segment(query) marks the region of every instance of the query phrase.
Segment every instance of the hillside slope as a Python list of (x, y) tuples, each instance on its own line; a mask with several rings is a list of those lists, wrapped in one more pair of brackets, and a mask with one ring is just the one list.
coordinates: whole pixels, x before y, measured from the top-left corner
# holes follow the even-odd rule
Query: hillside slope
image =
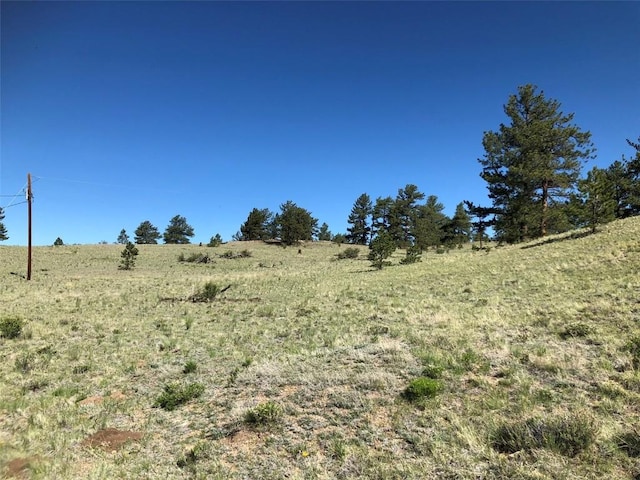
[[(26, 248), (0, 246), (0, 325), (23, 321), (21, 336), (0, 339), (0, 466), (8, 474), (23, 469), (34, 478), (355, 478), (533, 479), (639, 478), (640, 463), (640, 217), (611, 223), (594, 235), (561, 235), (525, 244), (475, 252), (467, 248), (443, 254), (427, 252), (419, 264), (399, 265), (404, 252), (395, 252), (390, 266), (380, 271), (370, 268), (365, 246), (356, 260), (337, 260), (336, 254), (347, 247), (318, 242), (287, 249), (255, 242), (225, 244), (217, 248), (177, 245), (141, 246), (135, 269), (118, 270), (122, 245), (36, 247), (32, 282), (12, 273), (24, 272)], [(205, 304), (189, 300), (208, 283), (227, 290)], [(164, 400), (181, 387), (198, 394), (169, 410)], [(210, 263), (179, 262), (193, 254), (209, 254)]]

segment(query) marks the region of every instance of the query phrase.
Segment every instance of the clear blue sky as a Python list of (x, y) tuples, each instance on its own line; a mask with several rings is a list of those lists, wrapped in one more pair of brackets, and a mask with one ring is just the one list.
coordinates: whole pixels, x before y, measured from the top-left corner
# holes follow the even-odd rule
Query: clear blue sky
[(34, 245), (51, 245), (58, 235), (67, 243), (114, 242), (122, 227), (130, 234), (146, 219), (163, 232), (172, 216), (182, 214), (195, 229), (194, 242), (207, 242), (216, 232), (229, 241), (254, 207), (276, 211), (287, 199), (310, 211), (334, 233), (346, 232), (348, 214), (361, 192), (375, 197), (393, 195), (410, 182), (427, 195), (437, 195), (450, 216), (463, 199), (487, 204), (486, 185), (479, 177), (483, 133), (507, 121), (502, 107), (520, 84), (534, 83), (548, 96), (561, 102), (564, 113), (575, 112), (574, 123), (591, 132), (599, 156), (586, 167), (603, 166), (632, 152), (624, 140), (640, 136), (640, 2), (471, 2), (223, 2), (2, 2), (1, 7), (1, 98), (0, 205), (5, 208), (8, 245), (27, 244), (27, 210), (23, 194), (28, 171), (34, 176)]

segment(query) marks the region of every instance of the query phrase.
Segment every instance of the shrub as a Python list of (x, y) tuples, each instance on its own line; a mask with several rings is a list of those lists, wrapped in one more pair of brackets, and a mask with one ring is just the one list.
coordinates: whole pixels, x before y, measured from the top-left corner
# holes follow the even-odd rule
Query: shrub
[(53, 244), (55, 246), (60, 246), (64, 245), (64, 244), (63, 240), (59, 237), (57, 237)]
[(154, 407), (159, 407), (169, 411), (171, 411), (193, 399), (201, 396), (204, 392), (204, 386), (199, 383), (194, 383), (183, 386), (176, 383), (165, 385), (163, 393), (157, 398), (154, 404)]
[(420, 377), (411, 381), (403, 393), (404, 398), (411, 402), (415, 402), (427, 398), (433, 398), (441, 391), (443, 387), (441, 382), (436, 379), (424, 377)]
[(272, 425), (280, 421), (283, 414), (283, 409), (279, 404), (273, 401), (268, 401), (258, 405), (252, 409), (248, 410), (245, 414), (244, 419), (245, 423), (256, 426)]
[(492, 443), (494, 449), (504, 453), (513, 453), (523, 450), (530, 450), (538, 448), (542, 448), (557, 452), (566, 456), (573, 457), (594, 443), (598, 431), (593, 418), (585, 414), (577, 413), (545, 419), (537, 417), (518, 421), (500, 426), (494, 434)]
[(21, 335), (24, 324), (23, 320), (17, 317), (8, 317), (0, 319), (0, 337), (11, 339), (17, 338)]
[(189, 297), (191, 301), (196, 302), (210, 302), (214, 300), (219, 294), (229, 289), (231, 285), (224, 288), (219, 287), (218, 285), (210, 281), (206, 283), (200, 291), (194, 294)]
[(337, 258), (340, 259), (355, 259), (358, 257), (359, 253), (359, 249), (354, 247), (349, 247), (337, 254)]
[(178, 262), (197, 263), (209, 263), (211, 260), (208, 254), (193, 253), (186, 257), (182, 252), (178, 257)]

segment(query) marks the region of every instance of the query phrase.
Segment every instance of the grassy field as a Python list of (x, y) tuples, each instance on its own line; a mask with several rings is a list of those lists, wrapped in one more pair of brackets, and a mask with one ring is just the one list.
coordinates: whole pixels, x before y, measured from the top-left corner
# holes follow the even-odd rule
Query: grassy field
[[(416, 479), (640, 479), (640, 217), (606, 225), (598, 234), (553, 237), (540, 241), (475, 253), (467, 248), (443, 254), (425, 253), (421, 263), (400, 266), (403, 251), (395, 252), (390, 266), (378, 272), (370, 267), (364, 246), (357, 259), (337, 260), (336, 255), (347, 247), (321, 242), (287, 249), (255, 242), (231, 243), (214, 248), (172, 245), (141, 246), (135, 270), (118, 270), (122, 245), (39, 247), (34, 250), (33, 281), (24, 281), (27, 248), (0, 246), (0, 366), (0, 474), (29, 478), (81, 479), (148, 478), (327, 479), (331, 478)], [(227, 289), (209, 303), (189, 300), (209, 283)], [(179, 255), (209, 254), (211, 263), (178, 262)], [(17, 326), (21, 334), (13, 339), (10, 327)]]

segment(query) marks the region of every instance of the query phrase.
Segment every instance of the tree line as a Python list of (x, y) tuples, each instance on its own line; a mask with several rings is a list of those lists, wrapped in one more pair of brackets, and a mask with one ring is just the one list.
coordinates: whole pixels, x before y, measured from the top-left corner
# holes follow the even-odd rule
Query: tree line
[[(587, 226), (595, 232), (598, 225), (617, 219), (640, 214), (640, 136), (636, 142), (626, 139), (633, 152), (633, 156), (615, 161), (606, 168), (594, 167), (581, 177), (585, 162), (596, 157), (590, 133), (573, 124), (574, 113), (562, 113), (560, 101), (546, 98), (536, 85), (519, 86), (517, 93), (510, 95), (503, 109), (509, 122), (500, 124), (497, 130), (484, 132), (482, 143), (485, 153), (478, 161), (481, 167), (480, 176), (488, 184), (488, 205), (479, 205), (467, 200), (460, 201), (451, 219), (444, 214), (444, 206), (434, 194), (427, 196), (411, 183), (399, 189), (396, 196), (377, 197), (374, 203), (368, 193), (362, 193), (355, 201), (347, 220), (349, 226), (346, 233), (333, 235), (325, 222), (320, 225), (310, 212), (290, 200), (280, 205), (279, 212), (254, 208), (233, 238), (238, 241), (261, 240), (275, 240), (288, 245), (307, 240), (330, 240), (366, 246), (384, 232), (399, 249), (411, 247), (422, 250), (432, 246), (456, 246), (472, 240), (486, 241), (489, 229), (493, 229), (495, 241), (515, 243)], [(134, 242), (138, 244), (155, 244), (161, 237), (165, 243), (189, 243), (195, 232), (181, 215), (175, 215), (162, 235), (149, 221), (142, 222), (135, 231)], [(8, 239), (8, 233), (3, 223), (4, 213), (0, 207), (0, 241)], [(118, 243), (127, 243), (130, 239), (123, 228), (118, 239)], [(217, 235), (210, 239), (210, 245), (222, 243), (221, 237)]]

